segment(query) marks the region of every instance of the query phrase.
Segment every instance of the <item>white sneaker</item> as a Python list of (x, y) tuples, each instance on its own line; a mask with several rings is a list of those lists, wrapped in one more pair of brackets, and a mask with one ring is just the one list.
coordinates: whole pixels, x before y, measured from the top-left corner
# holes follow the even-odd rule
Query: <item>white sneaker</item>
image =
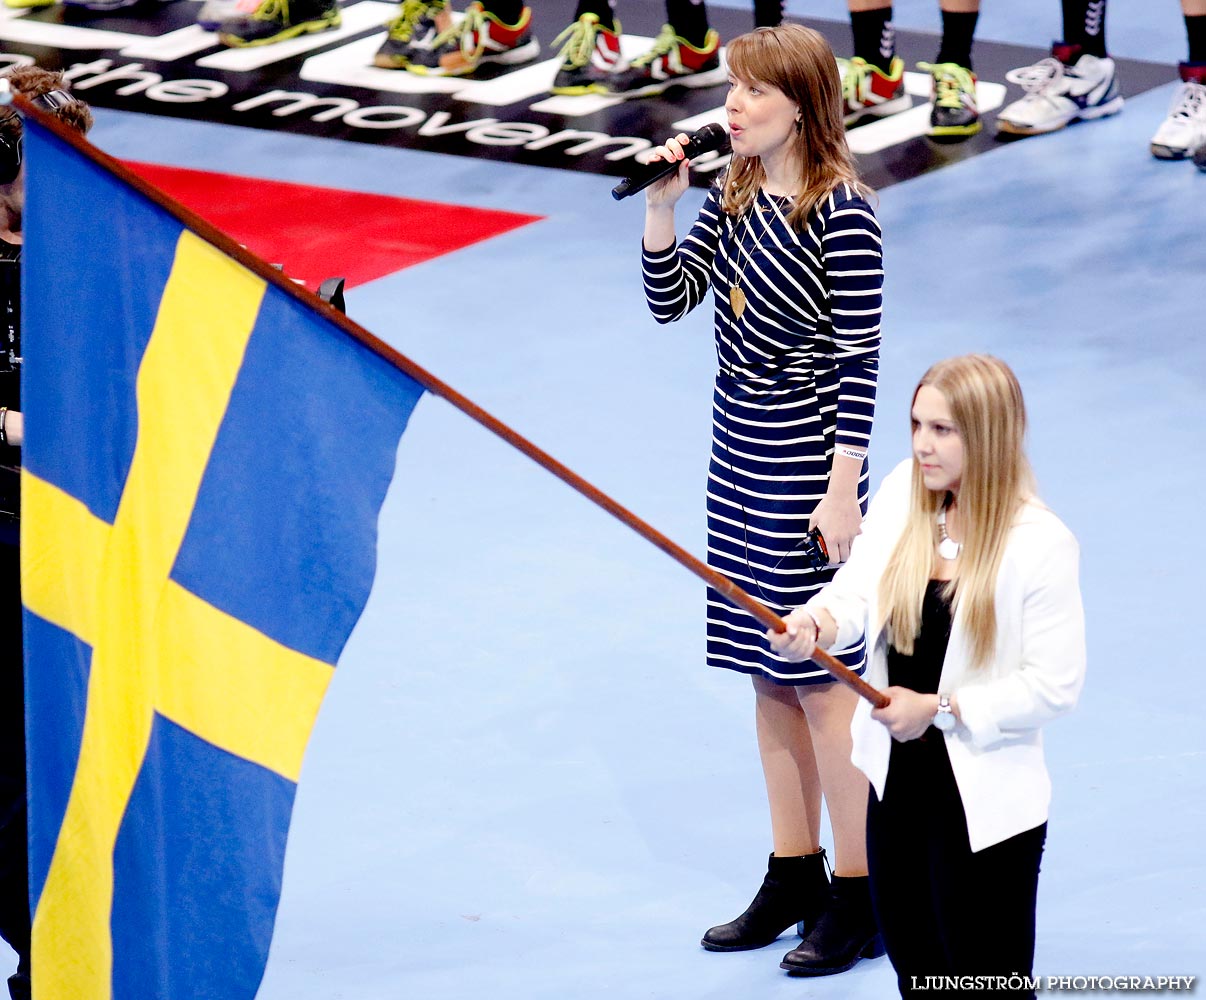
[(196, 24), (206, 31), (215, 31), (223, 21), (254, 12), (260, 0), (205, 0), (197, 15)]
[[(999, 132), (1020, 135), (1033, 135), (1055, 131), (1078, 119), (1094, 119), (1121, 111), (1124, 101), (1118, 90), (1113, 59), (1083, 54), (1071, 66), (1054, 55), (1033, 65), (1009, 71), (1005, 79), (1023, 87), (1027, 94), (999, 112), (997, 118)], [(1052, 49), (1056, 53), (1075, 51), (1075, 47), (1058, 45)]]
[(1168, 116), (1153, 136), (1150, 143), (1151, 152), (1157, 158), (1171, 160), (1190, 158), (1198, 148), (1206, 144), (1206, 85), (1196, 79), (1188, 78), (1182, 66), (1183, 85), (1172, 102)]

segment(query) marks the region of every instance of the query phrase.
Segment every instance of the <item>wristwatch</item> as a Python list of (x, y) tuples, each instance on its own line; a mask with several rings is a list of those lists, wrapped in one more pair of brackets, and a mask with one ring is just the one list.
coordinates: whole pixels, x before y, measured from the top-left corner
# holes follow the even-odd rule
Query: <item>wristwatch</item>
[(957, 720), (952, 708), (949, 695), (939, 695), (938, 708), (932, 723), (936, 728), (943, 732), (947, 732), (955, 728)]

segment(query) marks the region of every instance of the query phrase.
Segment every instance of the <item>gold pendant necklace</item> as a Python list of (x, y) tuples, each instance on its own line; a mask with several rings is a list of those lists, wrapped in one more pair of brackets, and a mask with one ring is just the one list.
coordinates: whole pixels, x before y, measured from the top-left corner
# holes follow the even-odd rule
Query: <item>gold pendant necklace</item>
[[(763, 246), (751, 226), (747, 223), (753, 242), (738, 266), (730, 263), (731, 275), (728, 296), (735, 322), (740, 321), (747, 305), (747, 296), (741, 285), (745, 271), (754, 253)], [(771, 235), (770, 225), (764, 217), (767, 210), (766, 206), (755, 204), (763, 229), (763, 235), (767, 236)], [(742, 257), (741, 239), (737, 240), (735, 257)]]
[(729, 290), (729, 299), (735, 319), (740, 320), (746, 306), (746, 296), (744, 292), (738, 284), (731, 284)]

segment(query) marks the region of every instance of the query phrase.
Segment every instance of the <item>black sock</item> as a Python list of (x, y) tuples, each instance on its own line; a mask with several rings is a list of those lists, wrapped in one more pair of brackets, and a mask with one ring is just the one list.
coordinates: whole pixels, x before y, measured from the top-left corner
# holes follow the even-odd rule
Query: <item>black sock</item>
[(754, 0), (754, 13), (755, 27), (774, 27), (782, 24), (783, 12), (783, 0)]
[(1105, 42), (1106, 10), (1106, 0), (1062, 0), (1064, 43), (1080, 45), (1082, 53), (1104, 58), (1107, 53)]
[(585, 14), (594, 14), (598, 19), (600, 25), (609, 30), (614, 30), (614, 0), (578, 0), (577, 8), (574, 17), (575, 22)]
[(941, 12), (943, 28), (941, 47), (936, 62), (940, 63), (953, 62), (968, 69), (972, 68), (971, 53), (978, 13), (949, 12), (944, 10)]
[(523, 0), (486, 0), (483, 4), (484, 9), (495, 15), (500, 21), (509, 26), (515, 25), (521, 18), (524, 5)]
[(887, 7), (863, 11), (851, 12), (850, 17), (854, 48), (854, 56), (883, 69), (887, 70), (895, 53), (895, 33), (892, 21), (893, 8), (890, 4)]
[(1206, 63), (1206, 15), (1200, 15), (1194, 16), (1184, 15), (1189, 48), (1188, 63)]
[(677, 35), (695, 47), (700, 48), (704, 46), (709, 29), (707, 14), (702, 0), (667, 0), (666, 4), (667, 20), (674, 28)]

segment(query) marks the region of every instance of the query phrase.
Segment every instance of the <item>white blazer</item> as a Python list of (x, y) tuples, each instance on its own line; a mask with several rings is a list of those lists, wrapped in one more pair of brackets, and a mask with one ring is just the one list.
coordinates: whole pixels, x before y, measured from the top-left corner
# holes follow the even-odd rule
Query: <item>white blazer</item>
[[(956, 612), (941, 673), (939, 693), (956, 694), (962, 723), (944, 735), (948, 754), (964, 808), (972, 851), (979, 851), (1047, 821), (1051, 786), (1043, 755), (1040, 726), (1073, 708), (1083, 685), (1085, 666), (1084, 620), (1078, 580), (1079, 549), (1074, 536), (1053, 513), (1034, 500), (1020, 509), (1006, 543), (995, 590), (996, 644), (989, 664), (973, 669), (962, 607)], [(905, 527), (910, 502), (912, 458), (890, 472), (875, 495), (847, 563), (839, 569), (831, 583), (808, 602), (809, 609), (825, 608), (838, 624), (837, 648), (852, 644), (864, 630), (868, 636), (869, 663), (864, 679), (881, 690), (888, 685), (887, 640), (879, 625), (878, 586), (889, 557)], [(887, 728), (870, 718), (871, 704), (860, 698), (852, 720), (853, 760), (883, 799), (892, 739)]]

